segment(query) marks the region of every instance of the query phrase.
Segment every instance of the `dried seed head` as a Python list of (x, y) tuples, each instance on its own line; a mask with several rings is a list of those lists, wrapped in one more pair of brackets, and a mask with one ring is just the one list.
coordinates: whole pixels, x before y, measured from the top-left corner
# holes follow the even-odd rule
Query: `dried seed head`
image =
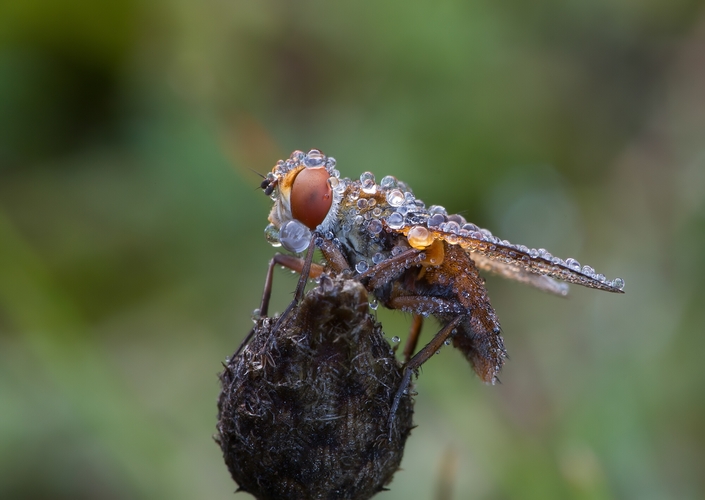
[(406, 394), (402, 399), (390, 433), (388, 418), (391, 404), (402, 377), (402, 367), (394, 357), (379, 325), (369, 313), (367, 295), (360, 283), (350, 280), (331, 280), (326, 278), (321, 286), (310, 291), (285, 325), (273, 332), (274, 321), (264, 317), (256, 324), (253, 339), (241, 353), (230, 360), (221, 376), (222, 390), (218, 403), (219, 417), (217, 438), (232, 476), (242, 490), (249, 492), (259, 499), (368, 499), (390, 482), (401, 461), (405, 442), (412, 426), (413, 400)]

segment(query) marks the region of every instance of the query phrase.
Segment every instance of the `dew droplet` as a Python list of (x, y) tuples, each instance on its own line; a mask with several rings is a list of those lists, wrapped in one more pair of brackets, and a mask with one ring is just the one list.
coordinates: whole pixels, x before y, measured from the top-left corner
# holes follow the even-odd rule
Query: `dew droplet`
[(415, 248), (419, 249), (423, 249), (429, 246), (433, 241), (433, 236), (428, 230), (428, 229), (422, 226), (413, 226), (409, 231), (407, 238), (410, 245)]
[(449, 338), (444, 341), (444, 345), (448, 346), (451, 345), (451, 338), (450, 340)]
[(368, 204), (368, 200), (364, 198), (362, 198), (358, 200), (356, 206), (359, 208), (357, 209), (363, 210), (367, 208)]
[(319, 150), (313, 149), (308, 152), (308, 154), (304, 157), (303, 162), (306, 167), (319, 167), (325, 163), (326, 157)]
[(397, 336), (393, 336), (391, 339), (392, 342), (394, 343), (398, 343), (400, 342), (400, 338)]
[(360, 177), (361, 187), (364, 192), (368, 194), (374, 194), (376, 191), (376, 187), (374, 174), (368, 171), (363, 173)]
[(280, 237), (280, 231), (273, 224), (269, 224), (265, 229), (264, 233), (265, 235), (265, 239), (274, 247), (280, 247), (282, 243), (281, 244)]
[(565, 262), (566, 266), (570, 268), (575, 271), (580, 271), (581, 267), (580, 263), (576, 260), (572, 258), (568, 258)]
[(358, 273), (362, 273), (366, 272), (369, 268), (369, 264), (365, 261), (361, 261), (356, 264), (355, 268)]
[(389, 175), (384, 177), (383, 177), (381, 181), (380, 182), (381, 187), (385, 189), (389, 189), (396, 188), (397, 186), (397, 179), (393, 176)]
[(583, 266), (583, 267), (581, 272), (586, 275), (592, 277), (594, 276), (595, 272), (595, 271), (591, 266), (587, 265)]
[(295, 253), (300, 253), (307, 249), (311, 238), (311, 234), (310, 229), (300, 222), (294, 219), (283, 224), (280, 230), (280, 240), (283, 247)]
[(460, 226), (466, 225), (466, 221), (463, 216), (462, 216), (458, 214), (453, 214), (448, 216), (448, 220), (456, 223)]
[(261, 316), (261, 310), (258, 308), (257, 308), (253, 310), (251, 316), (254, 322), (256, 323), (257, 321)]
[(375, 299), (373, 299), (369, 304), (370, 309), (375, 310), (377, 310), (379, 305), (377, 300)]
[(613, 288), (615, 288), (619, 290), (623, 290), (625, 285), (625, 281), (621, 278), (618, 277), (613, 280), (611, 284)]
[(375, 253), (372, 257), (373, 264), (378, 264), (386, 259), (385, 255), (379, 252), (377, 253)]
[(336, 199), (338, 202), (341, 198), (342, 200), (342, 195), (346, 189), (347, 187), (348, 180), (346, 179), (342, 179), (342, 180), (336, 177), (331, 177), (331, 179), (337, 179), (337, 183), (334, 188), (332, 185), (332, 187), (336, 194), (337, 195)]
[(445, 216), (441, 214), (435, 214), (430, 217), (427, 222), (427, 226), (430, 227), (435, 227), (440, 226), (440, 225), (445, 223)]
[(397, 207), (401, 206), (404, 202), (404, 194), (398, 189), (393, 189), (387, 193), (386, 198), (388, 204), (393, 207)]
[(374, 236), (378, 235), (382, 230), (383, 228), (382, 224), (379, 220), (375, 219), (371, 219), (369, 223), (367, 228), (370, 234)]
[[(328, 157), (326, 161), (326, 167), (333, 175), (332, 169), (334, 169), (336, 165), (336, 159), (333, 157)], [(339, 177), (339, 172), (337, 176), (336, 174), (335, 177)]]
[(404, 219), (402, 215), (398, 212), (394, 212), (386, 218), (386, 222), (390, 229), (394, 229), (394, 230), (402, 228), (404, 225)]
[(458, 223), (454, 221), (450, 221), (445, 224), (444, 231), (449, 233), (458, 234), (460, 227)]
[(441, 214), (442, 215), (447, 215), (447, 211), (446, 211), (445, 207), (444, 207), (440, 205), (431, 205), (428, 210), (431, 215)]

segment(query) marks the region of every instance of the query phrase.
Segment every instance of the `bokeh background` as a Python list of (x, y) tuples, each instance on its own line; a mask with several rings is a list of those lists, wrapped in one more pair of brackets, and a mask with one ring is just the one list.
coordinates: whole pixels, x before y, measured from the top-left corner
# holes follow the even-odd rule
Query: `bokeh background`
[[(249, 330), (272, 249), (262, 237), (270, 202), (257, 188), (261, 174), (292, 150), (316, 147), (337, 158), (341, 173), (354, 178), (365, 170), (406, 180), (427, 204), (441, 204), (508, 240), (572, 257), (626, 283), (625, 296), (578, 288), (565, 300), (491, 277), (487, 281), (511, 357), (496, 387), (481, 385), (459, 353), (447, 348), (424, 366), (417, 388), (416, 423), (400, 470), (383, 498), (437, 498), (443, 482), (457, 499), (648, 499), (705, 498), (705, 9), (697, 0), (453, 1), (263, 1), (10, 0), (0, 3), (0, 497), (70, 499), (229, 499), (235, 489), (214, 442), (219, 365)], [(284, 309), (296, 278), (281, 270), (276, 276), (273, 309)], [(378, 312), (388, 334), (405, 337), (410, 319), (401, 313)], [(426, 340), (436, 326), (428, 322)]]

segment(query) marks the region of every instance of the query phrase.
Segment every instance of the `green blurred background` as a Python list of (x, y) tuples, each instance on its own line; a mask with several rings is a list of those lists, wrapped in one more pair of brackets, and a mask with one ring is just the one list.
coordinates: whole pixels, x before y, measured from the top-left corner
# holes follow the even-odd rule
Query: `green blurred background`
[[(510, 355), (499, 387), (482, 386), (459, 353), (447, 348), (425, 365), (417, 387), (416, 424), (402, 466), (384, 499), (433, 498), (442, 479), (453, 487), (453, 499), (705, 498), (705, 97), (705, 11), (697, 0), (455, 1), (166, 1), (6, 0), (0, 3), (0, 497), (70, 499), (231, 499), (235, 489), (214, 442), (219, 365), (251, 327), (251, 311), (258, 306), (267, 262), (274, 251), (262, 237), (270, 202), (258, 189), (259, 176), (292, 150), (316, 147), (337, 158), (342, 175), (355, 177), (365, 170), (406, 180), (427, 204), (441, 204), (510, 241), (546, 249), (626, 280), (626, 296), (574, 288), (568, 300), (490, 277), (488, 284)], [(276, 276), (273, 309), (284, 309), (296, 278), (281, 270)], [(410, 319), (402, 313), (378, 312), (388, 334), (405, 336)]]

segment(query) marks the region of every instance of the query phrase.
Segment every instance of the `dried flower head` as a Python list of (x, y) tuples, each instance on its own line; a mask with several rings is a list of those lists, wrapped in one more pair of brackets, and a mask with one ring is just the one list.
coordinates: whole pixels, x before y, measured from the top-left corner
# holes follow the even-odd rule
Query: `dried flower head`
[(217, 440), (222, 449), (225, 461), (240, 490), (249, 492), (259, 499), (367, 499), (383, 489), (399, 466), (405, 443), (412, 426), (413, 401), (409, 395), (403, 396), (391, 427), (387, 424), (392, 401), (402, 379), (402, 368), (384, 337), (381, 326), (369, 312), (367, 292), (361, 284), (353, 280), (331, 279), (322, 275), (320, 285), (309, 292), (285, 323), (274, 332), (274, 320), (265, 317), (258, 320), (251, 342), (237, 355), (229, 359), (221, 376), (222, 390), (218, 403), (219, 415)]

